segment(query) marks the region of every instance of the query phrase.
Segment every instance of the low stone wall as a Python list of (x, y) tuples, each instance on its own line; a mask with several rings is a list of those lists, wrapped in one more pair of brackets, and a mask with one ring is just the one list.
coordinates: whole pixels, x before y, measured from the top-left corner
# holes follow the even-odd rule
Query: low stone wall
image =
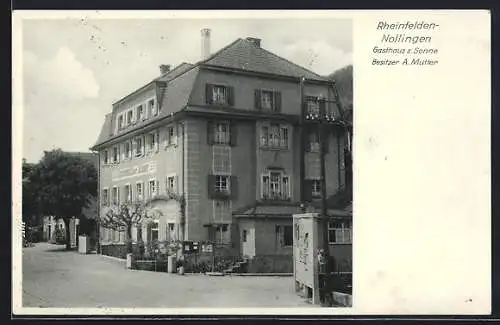
[(124, 259), (126, 259), (127, 251), (126, 245), (124, 244), (107, 244), (105, 245), (101, 245), (101, 254), (113, 257)]
[(293, 256), (289, 255), (260, 255), (248, 260), (248, 264), (247, 271), (250, 273), (293, 273)]

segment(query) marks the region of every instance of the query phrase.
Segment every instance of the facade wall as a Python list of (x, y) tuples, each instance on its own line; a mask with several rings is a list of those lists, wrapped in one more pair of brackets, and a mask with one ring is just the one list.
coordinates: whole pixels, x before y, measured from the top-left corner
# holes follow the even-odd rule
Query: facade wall
[(277, 239), (276, 226), (293, 226), (293, 221), (291, 217), (289, 218), (281, 218), (271, 219), (255, 220), (256, 246), (256, 255), (293, 255), (293, 246), (285, 246), (281, 245)]
[[(183, 137), (180, 126), (177, 122), (158, 126), (158, 149), (137, 158), (133, 153), (131, 158), (123, 158), (124, 148), (123, 144), (132, 138), (125, 138), (120, 143), (120, 160), (117, 164), (112, 163), (104, 164), (103, 157), (103, 151), (108, 149), (108, 155), (112, 158), (112, 146), (101, 150), (100, 179), (100, 198), (101, 206), (99, 214), (103, 215), (108, 207), (103, 204), (103, 190), (108, 189), (108, 200), (111, 205), (114, 186), (120, 189), (120, 203), (126, 200), (125, 185), (130, 185), (132, 189), (132, 200), (137, 200), (137, 183), (143, 183), (143, 201), (152, 197), (148, 189), (148, 183), (153, 180), (157, 182), (157, 194), (162, 195), (166, 193), (167, 185), (167, 177), (175, 177), (175, 190), (178, 194), (183, 192), (182, 157), (182, 145)], [(157, 203), (153, 208), (159, 211), (157, 218), (159, 222), (159, 228), (158, 232), (160, 241), (165, 238), (167, 223), (175, 222), (175, 232), (178, 232), (180, 222), (179, 205), (176, 201)], [(100, 237), (102, 243), (124, 242), (126, 234), (103, 229)], [(174, 128), (175, 139), (169, 142), (168, 131), (170, 127)], [(143, 240), (147, 240), (149, 235), (148, 229), (145, 225), (142, 230)], [(137, 229), (132, 230), (132, 239), (137, 241)], [(151, 134), (155, 130), (146, 132)]]

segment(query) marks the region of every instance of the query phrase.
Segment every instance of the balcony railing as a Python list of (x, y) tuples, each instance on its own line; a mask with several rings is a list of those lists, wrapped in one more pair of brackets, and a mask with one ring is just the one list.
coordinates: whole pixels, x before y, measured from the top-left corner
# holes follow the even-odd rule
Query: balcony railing
[(289, 197), (288, 193), (282, 193), (284, 194), (277, 192), (279, 193), (275, 193), (263, 194), (262, 196), (262, 200), (267, 201), (289, 201), (290, 199), (290, 195)]

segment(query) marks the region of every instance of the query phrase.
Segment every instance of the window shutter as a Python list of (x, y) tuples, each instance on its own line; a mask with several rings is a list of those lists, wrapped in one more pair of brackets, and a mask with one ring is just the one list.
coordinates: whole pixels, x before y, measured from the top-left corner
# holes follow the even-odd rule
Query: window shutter
[(230, 106), (234, 106), (234, 87), (230, 86), (229, 86), (225, 89), (227, 89), (227, 104)]
[(312, 201), (312, 186), (313, 184), (311, 180), (303, 180), (303, 185), (304, 201), (308, 202)]
[(125, 160), (126, 156), (126, 152), (125, 147), (126, 147), (124, 143), (122, 146), (121, 144), (120, 147), (124, 146), (123, 147), (123, 149), (121, 154), (122, 156), (122, 160)]
[(232, 146), (236, 146), (237, 144), (237, 129), (236, 124), (233, 120), (229, 125), (230, 135), (230, 145)]
[(208, 175), (207, 181), (208, 187), (208, 198), (213, 199), (214, 199), (216, 195), (215, 194), (215, 175)]
[(162, 132), (163, 134), (163, 147), (166, 148), (167, 148), (168, 144), (169, 131), (168, 127), (166, 128), (164, 128), (164, 132)]
[(277, 112), (281, 112), (281, 92), (274, 92), (275, 99), (274, 97), (275, 103), (275, 111)]
[(157, 179), (155, 182), (156, 195), (159, 195), (160, 193), (159, 181)]
[(255, 101), (255, 108), (258, 110), (262, 109), (261, 108), (261, 91), (260, 89), (256, 89), (255, 92), (255, 97), (254, 95)]
[(206, 104), (212, 104), (213, 102), (213, 85), (209, 84), (206, 84), (206, 95), (205, 93)]
[(177, 144), (178, 134), (178, 129), (177, 125), (174, 125), (173, 128), (173, 135), (172, 144), (176, 145)]
[(212, 121), (208, 121), (207, 124), (207, 144), (212, 145), (214, 142), (214, 122)]
[(230, 196), (232, 200), (237, 200), (238, 198), (238, 181), (237, 176), (230, 176)]
[(174, 177), (174, 190), (176, 194), (179, 194), (178, 176), (176, 174)]
[(141, 142), (142, 146), (142, 155), (145, 155), (146, 145), (146, 136), (142, 136), (142, 142), (141, 140), (142, 144)]
[(137, 144), (135, 140), (132, 140), (132, 155), (135, 156), (137, 151)]

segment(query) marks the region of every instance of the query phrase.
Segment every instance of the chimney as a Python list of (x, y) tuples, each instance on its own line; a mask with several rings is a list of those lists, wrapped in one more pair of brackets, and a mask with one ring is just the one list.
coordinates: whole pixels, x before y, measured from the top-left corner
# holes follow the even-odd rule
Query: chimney
[(246, 40), (252, 43), (257, 47), (260, 47), (261, 43), (261, 39), (257, 38), (249, 37), (247, 37)]
[(166, 74), (170, 71), (171, 65), (165, 65), (163, 64), (159, 66), (161, 75), (162, 76)]
[(202, 60), (207, 59), (210, 55), (210, 36), (211, 30), (206, 28), (201, 30), (201, 37), (202, 35), (201, 44), (201, 58)]

